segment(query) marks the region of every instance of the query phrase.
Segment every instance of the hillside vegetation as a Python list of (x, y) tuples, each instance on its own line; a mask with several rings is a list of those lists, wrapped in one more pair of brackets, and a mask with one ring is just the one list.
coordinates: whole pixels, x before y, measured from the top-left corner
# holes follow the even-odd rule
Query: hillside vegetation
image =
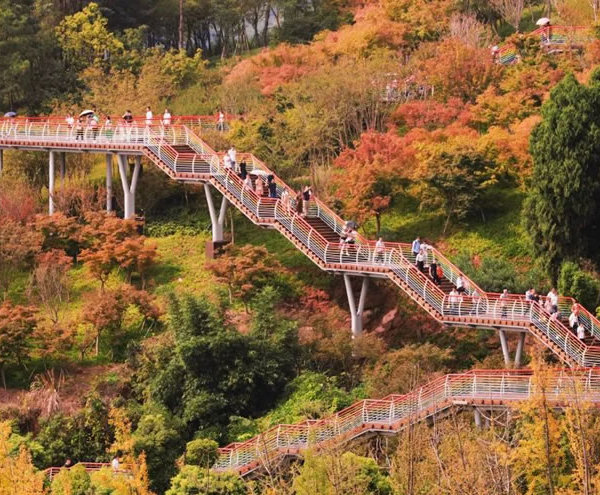
[[(374, 281), (366, 305), (364, 335), (352, 340), (344, 282), (323, 272), (275, 231), (256, 228), (238, 212), (230, 212), (225, 227), (232, 242), (216, 260), (205, 259), (205, 243), (211, 239), (210, 220), (202, 186), (175, 183), (144, 158), (135, 204), (145, 222), (123, 221), (124, 198), (115, 172), (116, 214), (105, 214), (104, 156), (68, 154), (65, 180), (57, 180), (56, 213), (48, 217), (48, 154), (5, 149), (0, 190), (0, 494), (95, 494), (240, 495), (595, 494), (600, 490), (599, 415), (589, 404), (575, 404), (559, 414), (539, 396), (507, 413), (491, 413), (490, 429), (478, 430), (466, 413), (410, 428), (396, 438), (372, 439), (306, 455), (303, 461), (248, 483), (233, 473), (211, 472), (218, 446), (246, 440), (272, 426), (325, 417), (363, 398), (405, 393), (445, 373), (504, 366), (497, 336), (493, 331), (442, 327), (389, 283)], [(600, 304), (598, 229), (600, 220), (600, 47), (597, 0), (531, 0), (159, 0), (0, 0), (0, 108), (21, 115), (77, 114), (88, 107), (116, 122), (127, 109), (140, 116), (149, 105), (158, 118), (167, 107), (175, 115), (209, 115), (211, 124), (198, 131), (214, 149), (254, 153), (296, 190), (307, 184), (342, 217), (357, 221), (364, 236), (408, 243), (417, 236), (441, 249), (485, 290), (546, 293), (553, 285), (594, 312)], [(532, 31), (539, 17), (550, 16), (553, 26), (580, 26), (581, 37), (550, 51)], [(81, 466), (61, 471), (50, 484), (41, 470), (71, 462), (110, 462), (116, 455), (132, 476), (115, 476), (109, 467), (90, 475)], [(526, 360), (540, 378), (558, 362), (532, 339), (527, 341)], [(220, 133), (214, 124), (220, 111), (228, 115), (228, 129)], [(494, 47), (515, 57), (502, 65)]]

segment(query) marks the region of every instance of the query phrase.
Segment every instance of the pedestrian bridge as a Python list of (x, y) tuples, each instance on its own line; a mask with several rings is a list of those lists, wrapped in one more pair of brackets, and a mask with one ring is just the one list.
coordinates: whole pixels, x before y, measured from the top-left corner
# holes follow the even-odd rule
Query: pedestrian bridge
[[(339, 238), (346, 222), (317, 198), (311, 199), (307, 217), (297, 214), (294, 202), (285, 206), (280, 199), (263, 197), (244, 185), (243, 181), (201, 137), (198, 130), (186, 125), (123, 123), (84, 130), (83, 134), (65, 124), (64, 119), (0, 119), (0, 170), (3, 149), (45, 151), (49, 153), (49, 214), (54, 213), (56, 158), (60, 158), (60, 176), (64, 177), (66, 153), (103, 153), (106, 157), (107, 210), (112, 210), (112, 162), (116, 155), (125, 202), (125, 218), (133, 218), (135, 211), (135, 196), (142, 155), (175, 181), (203, 184), (211, 217), (213, 242), (222, 242), (226, 209), (231, 204), (257, 226), (276, 230), (323, 271), (344, 277), (351, 317), (352, 334), (357, 337), (362, 331), (362, 316), (370, 279), (379, 278), (391, 281), (433, 318), (444, 325), (498, 330), (506, 366), (519, 367), (527, 334), (541, 342), (563, 363), (574, 369), (600, 367), (600, 321), (586, 309), (580, 306), (579, 318), (586, 328), (586, 338), (580, 340), (570, 330), (565, 319), (575, 301), (565, 297), (559, 298), (558, 305), (563, 318), (550, 315), (541, 304), (527, 301), (523, 295), (511, 294), (504, 298), (480, 288), (434, 247), (428, 248), (426, 266), (435, 259), (443, 271), (442, 285), (436, 285), (431, 278), (417, 268), (410, 244), (389, 242), (381, 249), (376, 249), (375, 242), (359, 235), (355, 245), (344, 247)], [(532, 396), (535, 382), (529, 371), (476, 371), (444, 377), (407, 395), (362, 401), (328, 419), (296, 425), (281, 425), (243, 444), (233, 444), (221, 450), (216, 469), (234, 469), (243, 474), (248, 474), (280, 458), (298, 454), (305, 448), (342, 442), (367, 433), (393, 433), (414, 421), (433, 416), (453, 406), (477, 408), (505, 408)], [(574, 371), (575, 380), (567, 371), (557, 372), (550, 398), (557, 407), (574, 397), (569, 391), (574, 382), (585, 389), (586, 401), (600, 402), (599, 370)], [(251, 154), (238, 154), (238, 161), (245, 160), (250, 177), (255, 181), (266, 175), (274, 175), (279, 198), (285, 189), (293, 199), (295, 192), (261, 161)], [(448, 294), (460, 275), (464, 281), (465, 293), (458, 296)], [(513, 360), (510, 353), (506, 332), (516, 332), (518, 337)], [(353, 279), (360, 279), (360, 296), (355, 299)], [(128, 155), (135, 156), (134, 170), (128, 173)], [(222, 195), (220, 205), (214, 204), (213, 189)]]

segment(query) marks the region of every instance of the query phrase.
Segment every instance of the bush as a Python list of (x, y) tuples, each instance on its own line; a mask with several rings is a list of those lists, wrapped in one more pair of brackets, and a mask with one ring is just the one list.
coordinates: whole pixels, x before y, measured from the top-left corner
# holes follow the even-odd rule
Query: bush
[(595, 308), (598, 303), (600, 292), (600, 283), (590, 274), (580, 269), (576, 263), (568, 261), (562, 263), (559, 274), (558, 283), (558, 290), (561, 294), (575, 298), (580, 303), (587, 308)]
[(211, 467), (216, 461), (218, 457), (218, 445), (214, 440), (202, 438), (193, 440), (187, 443), (185, 457), (185, 463), (191, 465), (195, 465), (203, 467)]
[(83, 465), (78, 464), (70, 469), (63, 469), (56, 475), (52, 481), (51, 490), (51, 495), (88, 495), (91, 485), (90, 477)]

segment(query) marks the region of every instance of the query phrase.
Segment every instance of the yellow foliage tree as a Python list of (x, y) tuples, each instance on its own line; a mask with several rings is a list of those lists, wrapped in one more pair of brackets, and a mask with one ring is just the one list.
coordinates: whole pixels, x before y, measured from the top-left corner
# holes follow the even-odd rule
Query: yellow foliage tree
[(44, 474), (36, 471), (32, 463), (30, 455), (24, 445), (19, 448), (17, 453), (13, 453), (13, 447), (10, 442), (11, 430), (11, 426), (7, 421), (0, 423), (0, 495), (44, 495), (47, 493), (44, 487)]

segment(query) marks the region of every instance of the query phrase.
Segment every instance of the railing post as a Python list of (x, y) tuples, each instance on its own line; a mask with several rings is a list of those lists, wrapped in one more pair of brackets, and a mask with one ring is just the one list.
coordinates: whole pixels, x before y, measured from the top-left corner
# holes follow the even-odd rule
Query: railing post
[(312, 227), (309, 231), (308, 235), (307, 244), (308, 249), (312, 251), (310, 243), (311, 239), (311, 235), (313, 231)]

